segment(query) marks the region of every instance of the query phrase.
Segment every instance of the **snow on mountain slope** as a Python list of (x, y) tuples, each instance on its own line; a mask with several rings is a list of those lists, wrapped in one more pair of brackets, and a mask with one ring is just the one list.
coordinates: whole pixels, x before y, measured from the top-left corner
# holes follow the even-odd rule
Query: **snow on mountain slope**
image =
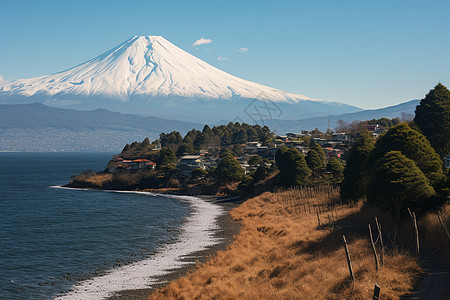
[(290, 93), (241, 79), (218, 69), (182, 50), (160, 36), (136, 36), (107, 52), (91, 60), (65, 71), (51, 75), (15, 81), (0, 88), (2, 94), (13, 93), (29, 96), (46, 94), (52, 96), (60, 94), (65, 94), (119, 98), (125, 101), (130, 97), (137, 96), (178, 96), (188, 98), (230, 99), (237, 96), (245, 98), (254, 98), (263, 93), (265, 99), (273, 101), (294, 103), (300, 100), (315, 100), (304, 96)]
[(0, 83), (0, 103), (13, 104), (39, 102), (52, 106), (86, 110), (105, 108), (117, 112), (159, 116), (169, 118), (190, 121), (212, 122), (237, 119), (249, 122), (270, 118), (299, 119), (308, 117), (355, 112), (361, 110), (356, 107), (336, 102), (330, 102), (309, 98), (302, 95), (290, 93), (236, 77), (218, 69), (184, 51), (160, 36), (134, 36), (129, 40), (93, 59), (65, 71), (50, 75), (4, 83)]

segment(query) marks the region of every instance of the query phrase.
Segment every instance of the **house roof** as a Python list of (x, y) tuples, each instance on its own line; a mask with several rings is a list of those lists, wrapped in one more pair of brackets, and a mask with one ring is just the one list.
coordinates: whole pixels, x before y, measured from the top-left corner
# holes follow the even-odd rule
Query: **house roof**
[(183, 160), (193, 160), (198, 159), (201, 157), (198, 155), (186, 155), (188, 156), (184, 156), (180, 159)]

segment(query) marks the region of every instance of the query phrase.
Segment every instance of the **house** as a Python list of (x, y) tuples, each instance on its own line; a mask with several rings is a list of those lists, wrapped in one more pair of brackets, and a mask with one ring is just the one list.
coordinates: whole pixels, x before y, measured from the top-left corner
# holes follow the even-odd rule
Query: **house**
[(268, 147), (264, 146), (261, 146), (257, 148), (257, 152), (256, 153), (261, 156), (264, 157), (265, 157), (269, 154), (269, 150)]
[(246, 145), (244, 150), (246, 154), (256, 154), (257, 152), (258, 147), (261, 147), (261, 143), (259, 142), (248, 142)]
[(373, 125), (362, 125), (362, 127), (363, 127), (369, 131), (370, 132), (374, 132), (378, 130), (379, 129), (379, 125), (377, 124)]
[(445, 156), (444, 163), (444, 167), (446, 168), (450, 168), (450, 156), (449, 154), (446, 158)]
[(198, 169), (205, 169), (205, 164), (202, 156), (198, 155), (186, 155), (188, 156), (184, 156), (180, 159), (178, 167), (179, 173), (181, 177), (189, 177), (193, 170)]
[(324, 148), (323, 148), (325, 155), (329, 158), (334, 157), (341, 158), (343, 151), (339, 149), (326, 147)]
[(109, 165), (108, 170), (109, 173), (112, 173), (116, 171), (133, 171), (148, 170), (153, 169), (156, 167), (156, 163), (146, 159), (126, 160), (120, 158), (114, 160), (114, 163)]
[(301, 145), (298, 145), (293, 148), (297, 149), (300, 153), (304, 154), (307, 154), (309, 148), (306, 147)]
[(327, 139), (317, 138), (313, 138), (313, 141), (321, 146), (325, 146), (323, 145), (329, 142)]
[(350, 139), (349, 135), (345, 133), (333, 133), (332, 136), (332, 140), (333, 142), (344, 143), (349, 141)]
[(305, 136), (305, 134), (299, 133), (286, 133), (286, 136), (291, 139), (297, 139)]
[(217, 166), (218, 161), (220, 160), (219, 158), (207, 157), (202, 156), (205, 169), (207, 168), (211, 168)]
[(303, 144), (299, 141), (287, 141), (285, 144), (286, 147), (291, 148), (298, 147), (296, 146), (300, 146)]
[(153, 169), (156, 167), (156, 163), (146, 159), (135, 159), (137, 160), (133, 160), (130, 165), (132, 170)]

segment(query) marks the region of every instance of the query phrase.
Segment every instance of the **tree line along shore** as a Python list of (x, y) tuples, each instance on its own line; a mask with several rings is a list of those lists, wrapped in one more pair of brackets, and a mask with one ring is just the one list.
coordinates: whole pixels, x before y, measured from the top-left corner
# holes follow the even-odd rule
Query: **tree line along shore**
[[(154, 292), (150, 298), (298, 298), (300, 294), (311, 299), (355, 298), (370, 298), (375, 282), (381, 286), (384, 299), (397, 299), (411, 292), (420, 280), (422, 272), (420, 265), (420, 249), (436, 252), (450, 262), (450, 237), (447, 232), (450, 220), (448, 200), (450, 187), (450, 91), (440, 83), (425, 96), (417, 107), (415, 115), (406, 120), (384, 119), (346, 124), (342, 121), (338, 132), (321, 132), (316, 130), (283, 136), (278, 135), (264, 126), (233, 123), (213, 127), (205, 126), (202, 131), (192, 130), (183, 137), (178, 133), (161, 134), (159, 139), (151, 143), (148, 139), (125, 146), (122, 152), (112, 159), (104, 172), (86, 172), (73, 176), (68, 186), (88, 188), (142, 190), (191, 194), (238, 195), (248, 200), (231, 212), (231, 216), (243, 224), (241, 231), (227, 250), (219, 252), (208, 262), (197, 267), (186, 277), (172, 283), (165, 288)], [(348, 275), (348, 266), (343, 249), (342, 234), (346, 237), (349, 253), (353, 260), (353, 276)]]

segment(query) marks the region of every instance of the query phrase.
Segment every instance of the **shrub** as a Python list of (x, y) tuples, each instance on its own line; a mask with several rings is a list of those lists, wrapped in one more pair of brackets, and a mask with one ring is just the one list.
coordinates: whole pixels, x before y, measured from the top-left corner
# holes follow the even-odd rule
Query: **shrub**
[(392, 211), (397, 214), (403, 211), (408, 207), (415, 209), (422, 209), (427, 206), (426, 201), (431, 199), (435, 192), (425, 175), (418, 167), (414, 161), (408, 158), (399, 151), (390, 151), (383, 156), (376, 164), (375, 168), (367, 187), (367, 197), (369, 201), (384, 208)]
[(307, 165), (304, 157), (297, 149), (293, 148), (282, 147), (277, 150), (276, 155), (276, 163), (279, 170), (278, 179), (279, 184), (286, 186), (299, 185), (303, 184), (307, 177), (311, 175), (311, 171)]

